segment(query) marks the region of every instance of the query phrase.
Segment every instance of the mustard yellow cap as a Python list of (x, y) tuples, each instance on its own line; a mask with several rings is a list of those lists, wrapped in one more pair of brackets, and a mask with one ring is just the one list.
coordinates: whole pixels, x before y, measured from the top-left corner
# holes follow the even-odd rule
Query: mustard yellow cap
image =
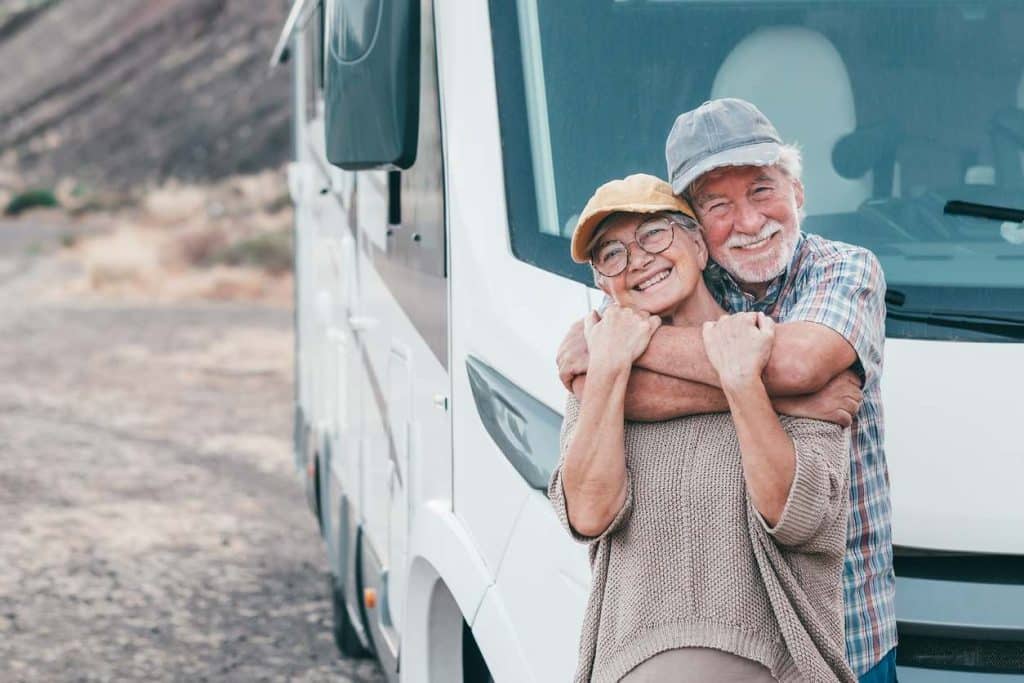
[(640, 213), (655, 213), (663, 211), (673, 211), (682, 213), (696, 219), (694, 212), (686, 201), (674, 194), (670, 185), (666, 182), (654, 176), (646, 174), (635, 174), (622, 179), (612, 180), (600, 186), (588, 201), (580, 215), (571, 240), (571, 256), (576, 263), (590, 262), (587, 248), (590, 244), (594, 233), (602, 221), (610, 215), (617, 212)]

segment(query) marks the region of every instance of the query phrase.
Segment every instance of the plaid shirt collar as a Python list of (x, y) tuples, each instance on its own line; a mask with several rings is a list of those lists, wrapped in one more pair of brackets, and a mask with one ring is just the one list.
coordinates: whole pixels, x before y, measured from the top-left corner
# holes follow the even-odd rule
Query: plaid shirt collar
[(729, 272), (712, 260), (709, 260), (704, 275), (706, 283), (717, 300), (731, 312), (737, 312), (750, 310), (766, 312), (774, 307), (791, 275), (797, 271), (796, 266), (800, 259), (806, 235), (800, 231), (791, 261), (784, 271), (771, 282), (764, 296), (758, 299), (743, 290), (741, 286)]

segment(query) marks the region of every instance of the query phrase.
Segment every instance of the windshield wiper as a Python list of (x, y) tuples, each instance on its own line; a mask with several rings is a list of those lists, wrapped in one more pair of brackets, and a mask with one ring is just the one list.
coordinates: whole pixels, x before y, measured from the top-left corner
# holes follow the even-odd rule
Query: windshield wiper
[(955, 200), (951, 200), (944, 205), (944, 214), (970, 216), (1002, 221), (1019, 222), (1024, 222), (1024, 210), (1013, 208)]
[(914, 311), (894, 311), (891, 307), (887, 311), (887, 318), (900, 321), (926, 324), (944, 328), (959, 329), (989, 334), (1013, 339), (1024, 340), (1024, 320), (1004, 317), (968, 314)]

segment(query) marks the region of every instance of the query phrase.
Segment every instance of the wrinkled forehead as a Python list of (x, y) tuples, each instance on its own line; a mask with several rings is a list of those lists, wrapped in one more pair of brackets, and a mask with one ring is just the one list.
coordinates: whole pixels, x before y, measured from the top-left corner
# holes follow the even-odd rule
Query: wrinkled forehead
[(699, 204), (708, 194), (713, 194), (725, 184), (739, 183), (746, 185), (767, 180), (778, 181), (784, 177), (784, 173), (777, 166), (726, 166), (714, 169), (703, 175), (691, 185), (689, 193)]

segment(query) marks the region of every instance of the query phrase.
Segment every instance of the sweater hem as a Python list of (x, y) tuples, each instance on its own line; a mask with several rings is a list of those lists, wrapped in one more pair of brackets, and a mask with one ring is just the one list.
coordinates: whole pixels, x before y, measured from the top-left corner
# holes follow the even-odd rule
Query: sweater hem
[(795, 664), (781, 641), (773, 642), (762, 638), (758, 635), (733, 626), (703, 621), (670, 624), (646, 630), (623, 647), (615, 650), (603, 662), (595, 660), (591, 683), (616, 683), (631, 670), (652, 657), (662, 652), (674, 649), (693, 647), (716, 649), (743, 657), (765, 666), (780, 683), (788, 683), (802, 680)]

